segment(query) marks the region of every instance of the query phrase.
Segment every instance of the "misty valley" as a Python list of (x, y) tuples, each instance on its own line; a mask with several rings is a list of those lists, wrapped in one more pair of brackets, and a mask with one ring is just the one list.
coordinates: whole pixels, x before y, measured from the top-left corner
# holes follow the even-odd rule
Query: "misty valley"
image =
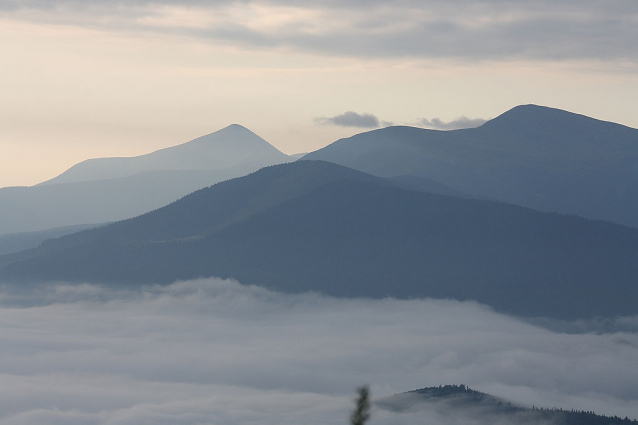
[(443, 131), (406, 126), (389, 126), (344, 138), (306, 155), (286, 155), (247, 128), (235, 124), (185, 143), (135, 157), (99, 158), (82, 161), (56, 177), (33, 186), (0, 188), (0, 424), (347, 424), (355, 389), (366, 384), (372, 393), (369, 424), (432, 424), (637, 425), (638, 413), (638, 130), (558, 109), (522, 104), (477, 127)]

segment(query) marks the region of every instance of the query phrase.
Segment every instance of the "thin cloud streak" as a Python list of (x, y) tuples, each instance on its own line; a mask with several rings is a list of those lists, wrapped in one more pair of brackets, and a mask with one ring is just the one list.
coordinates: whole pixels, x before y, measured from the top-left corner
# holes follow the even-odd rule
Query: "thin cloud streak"
[(378, 128), (380, 125), (379, 119), (375, 115), (367, 113), (360, 114), (353, 111), (347, 111), (345, 113), (331, 117), (319, 117), (315, 119), (315, 122), (322, 125), (333, 125), (343, 127), (374, 128)]
[[(53, 285), (31, 292), (0, 292), (0, 376), (4, 385), (0, 390), (0, 422), (4, 424), (102, 424), (177, 423), (254, 424), (338, 423), (346, 420), (355, 387), (368, 382), (375, 398), (421, 387), (450, 383), (465, 383), (474, 388), (538, 406), (558, 406), (638, 418), (638, 372), (634, 366), (638, 351), (638, 334), (629, 331), (606, 334), (567, 334), (552, 332), (494, 312), (480, 304), (448, 300), (336, 299), (313, 294), (288, 295), (214, 278), (134, 291), (112, 290), (90, 285)], [(419, 423), (418, 419), (377, 410), (372, 424)], [(433, 425), (452, 425), (441, 417)], [(634, 325), (638, 318), (626, 318)]]
[(429, 119), (425, 118), (421, 120), (418, 124), (425, 127), (440, 130), (452, 130), (468, 128), (473, 128), (478, 127), (485, 123), (487, 120), (479, 118), (471, 119), (463, 116), (448, 122), (443, 121), (438, 118)]

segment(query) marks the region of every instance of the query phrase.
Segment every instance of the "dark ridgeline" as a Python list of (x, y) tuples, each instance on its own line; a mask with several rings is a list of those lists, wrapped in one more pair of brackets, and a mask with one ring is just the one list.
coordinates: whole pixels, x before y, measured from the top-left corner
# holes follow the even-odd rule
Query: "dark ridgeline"
[(0, 235), (0, 255), (10, 254), (36, 247), (47, 239), (56, 238), (83, 230), (97, 227), (100, 225), (92, 224), (80, 225), (68, 226), (33, 232), (24, 232)]
[(269, 167), (242, 178), (227, 181), (196, 192), (169, 205), (138, 217), (45, 242), (40, 248), (0, 258), (0, 281), (27, 282), (56, 280), (124, 285), (172, 282), (176, 280), (212, 276), (238, 279), (241, 283), (261, 285), (278, 290), (293, 292), (312, 290), (336, 296), (397, 297), (431, 297), (481, 301), (501, 311), (519, 315), (573, 318), (637, 314), (638, 229), (566, 215), (545, 213), (506, 204), (406, 190), (389, 181), (326, 162), (304, 161)]
[(556, 425), (638, 425), (638, 420), (614, 416), (610, 417), (596, 414), (592, 411), (580, 411), (535, 407), (529, 408), (517, 405), (497, 397), (471, 389), (464, 385), (447, 385), (443, 386), (423, 388), (384, 398), (376, 402), (377, 406), (383, 409), (397, 412), (421, 410), (432, 410), (444, 415), (453, 414), (468, 417), (479, 423), (523, 423), (535, 424), (544, 423)]
[(448, 131), (429, 130), (410, 127), (389, 127), (360, 134), (337, 141), (326, 147), (305, 156), (302, 160), (326, 160), (382, 177), (398, 176), (407, 174), (429, 178), (471, 196), (502, 201), (541, 210), (573, 214), (638, 227), (638, 130), (613, 123), (601, 121), (561, 110), (533, 105), (522, 105), (514, 108), (477, 128)]

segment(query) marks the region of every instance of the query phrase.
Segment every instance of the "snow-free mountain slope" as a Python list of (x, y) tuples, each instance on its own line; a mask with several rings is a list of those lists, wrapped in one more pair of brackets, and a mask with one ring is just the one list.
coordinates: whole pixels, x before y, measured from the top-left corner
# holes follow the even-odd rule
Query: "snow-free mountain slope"
[(125, 285), (168, 283), (178, 280), (215, 276), (289, 292), (316, 291), (337, 296), (391, 297), (429, 297), (477, 300), (504, 312), (527, 316), (543, 316), (566, 319), (600, 316), (632, 315), (637, 313), (638, 229), (576, 217), (538, 211), (500, 203), (405, 190), (388, 181), (326, 162), (302, 161), (272, 167), (201, 190), (156, 211), (132, 219), (45, 242), (40, 248), (0, 258), (0, 281), (22, 283), (49, 280)]
[(56, 241), (50, 241), (50, 245), (62, 244), (69, 246), (99, 239), (122, 242), (164, 241), (205, 236), (285, 201), (329, 183), (349, 178), (365, 180), (381, 180), (373, 176), (331, 163), (314, 161), (298, 166), (273, 166), (262, 169), (243, 178), (233, 179), (199, 190), (163, 207), (138, 217), (121, 221), (90, 231), (69, 235)]
[(75, 165), (60, 175), (40, 184), (42, 185), (121, 178), (143, 172), (165, 170), (180, 171), (191, 170), (220, 170), (253, 163), (262, 166), (287, 162), (291, 159), (254, 133), (241, 125), (234, 124), (215, 132), (192, 140), (183, 144), (163, 149), (144, 155), (133, 157), (98, 158), (87, 160)]
[(540, 210), (575, 214), (585, 217), (607, 220), (638, 227), (638, 130), (557, 109), (523, 104), (476, 128), (448, 131), (428, 130), (410, 127), (390, 127), (360, 134), (341, 140), (305, 156), (302, 160), (326, 160), (379, 176), (388, 177), (409, 174), (428, 178), (472, 196), (503, 201)]
[[(105, 223), (136, 216), (163, 206), (191, 192), (224, 180), (242, 176), (266, 166), (290, 161), (288, 157), (248, 130), (238, 125), (233, 125), (215, 133), (178, 146), (135, 158), (109, 158), (82, 163), (57, 178), (46, 183), (32, 187), (13, 187), (0, 189), (0, 235), (44, 230), (87, 223)], [(111, 178), (125, 173), (125, 177)]]

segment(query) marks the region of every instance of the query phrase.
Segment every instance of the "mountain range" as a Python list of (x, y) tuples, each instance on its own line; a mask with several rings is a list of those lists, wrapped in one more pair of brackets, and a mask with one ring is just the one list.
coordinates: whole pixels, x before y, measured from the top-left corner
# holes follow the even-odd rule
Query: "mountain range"
[(638, 130), (557, 109), (534, 105), (522, 105), (514, 108), (476, 128), (447, 131), (429, 130), (419, 128), (395, 126), (367, 132), (337, 141), (305, 156), (302, 160), (325, 160), (382, 177), (409, 175), (425, 177), (471, 196), (501, 201), (545, 211), (566, 213), (638, 227)]
[[(89, 283), (128, 289), (205, 277), (229, 278), (287, 293), (312, 291), (336, 297), (381, 298), (433, 298), (480, 302), (499, 312), (537, 319), (540, 324), (638, 315), (638, 130), (547, 107), (523, 104), (474, 129), (443, 131), (397, 126), (371, 131), (341, 140), (308, 155), (287, 156), (244, 127), (233, 125), (181, 145), (132, 158), (105, 158), (83, 161), (55, 178), (35, 186), (0, 189), (0, 285), (29, 290), (47, 282)], [(519, 406), (460, 384), (419, 389), (376, 401), (377, 408), (403, 413), (433, 412), (446, 423), (527, 423), (554, 425), (638, 425), (636, 420), (599, 416), (594, 413)]]
[(501, 311), (524, 316), (543, 316), (568, 319), (636, 314), (638, 262), (638, 229), (572, 216), (541, 212), (502, 203), (429, 193), (401, 187), (399, 181), (387, 180), (324, 161), (301, 161), (264, 168), (252, 174), (204, 188), (153, 212), (102, 227), (50, 240), (35, 249), (0, 257), (0, 280), (7, 282), (66, 281), (126, 285), (163, 283), (209, 276), (238, 279), (242, 283), (260, 285), (287, 292), (316, 291), (336, 296), (390, 297), (430, 297), (480, 301)]
[[(184, 144), (135, 158), (108, 158), (84, 161), (52, 180), (30, 188), (0, 189), (0, 250), (0, 281), (25, 284), (44, 281), (90, 282), (130, 286), (214, 276), (289, 292), (316, 291), (336, 296), (449, 298), (478, 301), (510, 314), (568, 319), (637, 314), (638, 229), (633, 228), (637, 196), (638, 130), (550, 108), (524, 104), (477, 128), (444, 132), (405, 127), (391, 127), (342, 139), (295, 162), (246, 128), (234, 125)], [(16, 233), (36, 226), (41, 232)], [(114, 222), (108, 225), (81, 225), (82, 223)]]

